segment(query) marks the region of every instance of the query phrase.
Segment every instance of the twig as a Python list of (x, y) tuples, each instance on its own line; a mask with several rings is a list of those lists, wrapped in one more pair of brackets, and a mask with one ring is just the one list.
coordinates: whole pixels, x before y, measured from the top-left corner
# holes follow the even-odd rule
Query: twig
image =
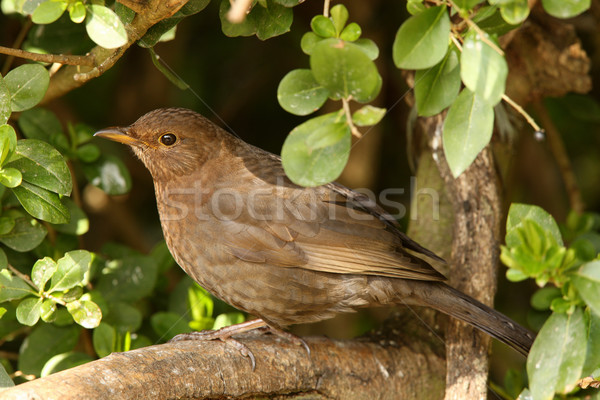
[(528, 113), (517, 103), (505, 94), (503, 94), (502, 99), (514, 108), (518, 113), (522, 115), (532, 128), (537, 132), (544, 132), (544, 128), (543, 130)]
[(546, 135), (550, 149), (559, 167), (568, 197), (571, 209), (578, 213), (582, 213), (585, 207), (581, 197), (581, 193), (578, 186), (570, 161), (560, 134), (547, 110), (541, 101), (539, 100), (532, 103), (532, 104), (539, 118), (546, 129)]
[[(504, 52), (499, 46), (489, 39), (484, 31), (475, 23), (467, 16), (461, 16), (463, 19), (470, 27), (474, 29), (482, 41), (492, 48), (500, 55), (504, 56)], [(448, 0), (449, 4), (453, 7), (458, 11), (461, 9), (455, 4), (453, 0)]]
[(331, 0), (324, 0), (324, 5), (323, 14), (325, 17), (329, 17), (330, 1)]
[(8, 268), (11, 272), (24, 281), (35, 290), (38, 291), (40, 290), (37, 287), (28, 276), (20, 272), (20, 271), (10, 264), (8, 264)]
[(19, 49), (0, 46), (0, 53), (9, 55), (16, 57), (33, 60), (34, 61), (49, 63), (55, 63), (73, 65), (95, 66), (94, 59), (91, 55), (81, 56), (77, 55), (47, 54), (43, 54), (31, 52)]
[(342, 98), (343, 109), (346, 117), (347, 122), (351, 129), (352, 135), (360, 139), (362, 136), (361, 132), (358, 129), (354, 124), (353, 122), (349, 104), (349, 99)]
[(253, 0), (235, 0), (231, 5), (231, 7), (227, 14), (227, 19), (232, 23), (239, 23), (243, 22), (248, 12), (251, 7)]

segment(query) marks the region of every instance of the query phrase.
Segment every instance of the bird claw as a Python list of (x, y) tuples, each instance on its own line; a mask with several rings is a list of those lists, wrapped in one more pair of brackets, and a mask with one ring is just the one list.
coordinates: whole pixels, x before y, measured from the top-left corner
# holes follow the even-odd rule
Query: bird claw
[(257, 329), (273, 334), (289, 341), (296, 345), (300, 345), (304, 347), (310, 359), (311, 356), (311, 352), (309, 347), (305, 340), (298, 336), (294, 334), (269, 325), (261, 327)]

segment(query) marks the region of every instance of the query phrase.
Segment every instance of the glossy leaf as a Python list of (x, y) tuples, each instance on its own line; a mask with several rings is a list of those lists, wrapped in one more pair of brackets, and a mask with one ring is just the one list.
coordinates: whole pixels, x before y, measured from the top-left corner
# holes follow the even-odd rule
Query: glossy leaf
[(22, 113), (18, 120), (18, 124), (21, 131), (26, 138), (48, 141), (51, 136), (57, 133), (61, 133), (63, 131), (61, 123), (54, 113), (44, 108), (36, 107)]
[(510, 207), (508, 214), (506, 225), (506, 242), (507, 246), (512, 247), (519, 245), (522, 242), (517, 233), (516, 229), (523, 226), (523, 220), (532, 220), (535, 222), (551, 235), (559, 246), (563, 246), (562, 236), (557, 223), (551, 215), (539, 206), (516, 203), (513, 203)]
[(525, 21), (528, 16), (530, 11), (527, 0), (516, 0), (500, 5), (500, 12), (504, 20), (508, 23), (512, 25), (516, 25), (520, 24)]
[(94, 359), (89, 355), (85, 353), (79, 352), (66, 352), (55, 356), (48, 360), (44, 366), (41, 372), (40, 377), (44, 377), (54, 373), (81, 365), (89, 362)]
[(157, 273), (157, 265), (151, 258), (144, 256), (129, 256), (119, 260), (114, 260), (107, 263), (100, 276), (96, 287), (103, 295), (104, 297), (113, 301), (120, 301), (131, 302), (136, 301), (150, 294), (156, 281)]
[(5, 76), (4, 80), (7, 86), (11, 96), (11, 107), (13, 112), (23, 111), (31, 108), (41, 101), (47, 90), (49, 83), (49, 73), (44, 67), (38, 64), (24, 64), (12, 70)]
[[(15, 224), (15, 219), (11, 217), (0, 217), (0, 235), (4, 235), (7, 234), (14, 228)], [(3, 266), (3, 260), (7, 257), (1, 253), (0, 254), (0, 265), (0, 269), (6, 268), (4, 264)]]
[(100, 188), (108, 194), (112, 195), (125, 194), (131, 189), (131, 177), (128, 170), (119, 158), (111, 155), (101, 155), (99, 159), (93, 163), (83, 165), (82, 168), (85, 176), (91, 184)]
[(551, 15), (558, 18), (570, 18), (578, 15), (590, 8), (591, 4), (591, 0), (542, 0), (542, 5), (546, 12)]
[(330, 8), (331, 20), (335, 28), (335, 36), (339, 36), (344, 28), (349, 17), (348, 9), (342, 4), (338, 4)]
[(92, 340), (94, 349), (99, 357), (104, 357), (110, 354), (114, 350), (116, 343), (117, 337), (116, 330), (111, 326), (105, 322), (101, 322), (98, 327), (94, 329)]
[(51, 278), (57, 270), (57, 264), (52, 258), (48, 257), (43, 257), (45, 258), (37, 260), (32, 269), (31, 277), (33, 282), (37, 286), (39, 290), (45, 290), (45, 285)]
[(32, 332), (24, 341), (20, 349), (20, 356), (18, 362), (18, 368), (24, 373), (39, 376), (43, 367), (53, 356), (73, 350), (78, 340), (81, 328), (75, 325), (63, 327), (57, 327), (51, 324), (40, 324), (34, 328)]
[(24, 325), (31, 326), (35, 325), (38, 321), (40, 317), (40, 307), (43, 299), (39, 297), (29, 297), (21, 301), (17, 307), (16, 311), (16, 315), (17, 319), (20, 323)]
[(359, 25), (355, 23), (351, 23), (341, 32), (340, 37), (343, 40), (353, 42), (359, 39), (362, 33), (362, 31)]
[(481, 100), (478, 96), (467, 89), (464, 89), (449, 109), (443, 128), (443, 146), (447, 161), (453, 175), (457, 177), (470, 166), (480, 152), (489, 142), (492, 135), (494, 115), (492, 106)]
[(336, 39), (328, 39), (320, 42), (316, 45), (310, 57), (311, 70), (316, 81), (330, 91), (332, 97), (337, 99), (350, 97), (359, 102), (369, 102), (377, 96), (381, 87), (381, 78), (374, 63), (369, 58), (357, 45)]
[(452, 104), (458, 95), (461, 86), (460, 69), (459, 59), (456, 51), (450, 50), (439, 64), (429, 69), (420, 70), (416, 71), (415, 78), (415, 85), (414, 90), (417, 109), (420, 116), (431, 116), (439, 113)]
[(1, 184), (9, 188), (13, 188), (19, 186), (22, 181), (22, 175), (20, 171), (14, 168), (2, 168), (0, 171), (0, 184)]
[(572, 282), (581, 297), (594, 313), (598, 316), (600, 316), (600, 261), (596, 260), (596, 261), (589, 262), (581, 266), (578, 271), (576, 276), (574, 276)]
[(316, 82), (310, 69), (296, 69), (286, 74), (280, 83), (277, 92), (278, 101), (282, 108), (291, 113), (297, 115), (307, 115), (319, 109), (327, 99), (329, 94), (328, 90)]
[(8, 120), (12, 112), (11, 95), (7, 85), (3, 77), (0, 74), (0, 124), (5, 124)]
[(530, 383), (530, 391), (535, 400), (549, 400), (553, 398), (555, 392), (566, 393), (574, 388), (576, 381), (580, 378), (586, 355), (587, 343), (585, 323), (581, 309), (576, 308), (572, 315), (553, 313), (546, 322), (540, 331), (531, 349), (527, 362), (527, 370)]
[(332, 113), (309, 120), (295, 128), (288, 136), (282, 148), (282, 161), (285, 172), (292, 181), (303, 186), (316, 186), (333, 181), (340, 175), (347, 162), (350, 150), (351, 138), (350, 130), (344, 122), (343, 117), (340, 113)]
[(239, 312), (232, 312), (230, 313), (219, 314), (215, 319), (212, 329), (216, 330), (224, 327), (233, 325), (244, 322), (245, 318), (243, 314)]
[(323, 40), (323, 38), (317, 35), (313, 32), (307, 32), (302, 36), (301, 43), (301, 48), (304, 53), (308, 55), (312, 54), (312, 52), (316, 44)]
[(40, 307), (40, 318), (45, 322), (51, 323), (51, 322), (55, 321), (57, 314), (57, 309), (56, 304), (53, 300), (49, 299), (44, 299)]
[(46, 229), (37, 221), (29, 217), (21, 217), (15, 219), (15, 227), (7, 234), (0, 236), (0, 242), (12, 249), (21, 252), (26, 252), (34, 249), (42, 242), (47, 233)]
[(355, 41), (352, 43), (356, 45), (370, 58), (368, 59), (374, 60), (378, 58), (379, 54), (379, 49), (374, 41), (373, 41), (369, 39), (359, 39)]
[(77, 1), (69, 4), (69, 16), (72, 22), (76, 23), (80, 23), (84, 21), (87, 13), (85, 6), (82, 1)]
[(67, 7), (67, 1), (51, 1), (44, 1), (36, 8), (31, 17), (33, 23), (38, 24), (49, 24), (58, 20), (63, 13)]
[(103, 321), (111, 325), (119, 333), (124, 334), (127, 332), (134, 332), (140, 329), (143, 319), (141, 312), (137, 308), (126, 302), (119, 301), (110, 303), (109, 311), (103, 319)]
[(12, 189), (17, 198), (25, 210), (34, 217), (52, 223), (59, 224), (68, 222), (70, 217), (68, 209), (62, 204), (58, 195), (40, 187), (22, 181), (21, 185)]
[(242, 23), (236, 24), (229, 22), (226, 15), (229, 10), (230, 5), (228, 0), (222, 0), (219, 12), (222, 28), (225, 35), (233, 37), (236, 36), (249, 36), (255, 34), (261, 40), (265, 40), (272, 37), (280, 35), (289, 31), (293, 18), (293, 13), (292, 9), (281, 5), (272, 0), (266, 0), (266, 7), (262, 7), (259, 3), (255, 5)]
[[(468, 34), (463, 45), (463, 51), (461, 57), (461, 77), (464, 84), (482, 100), (493, 106), (497, 104), (501, 99), (504, 93), (508, 68), (505, 58), (487, 43), (481, 39), (479, 35), (473, 32)], [(487, 41), (493, 40), (488, 37)]]
[(322, 15), (318, 15), (313, 17), (311, 21), (311, 28), (314, 33), (324, 38), (331, 38), (336, 37), (336, 29), (331, 19), (326, 17)]
[(91, 301), (87, 300), (77, 300), (67, 303), (67, 309), (72, 316), (75, 322), (87, 329), (91, 329), (95, 328), (99, 325), (102, 318), (102, 314), (98, 305)]
[(13, 128), (9, 124), (5, 124), (0, 126), (0, 165), (4, 165), (5, 162), (9, 155), (11, 155), (15, 150), (17, 142), (16, 134)]
[(84, 278), (90, 267), (91, 261), (91, 256), (89, 252), (84, 250), (75, 250), (67, 253), (62, 258), (57, 261), (57, 270), (52, 277), (49, 291), (51, 292), (68, 290), (78, 285), (84, 284)]
[(91, 4), (87, 6), (86, 30), (89, 36), (94, 42), (103, 47), (109, 49), (117, 48), (125, 45), (128, 39), (126, 30), (123, 24), (117, 15), (111, 10), (103, 5)]
[(366, 105), (352, 114), (352, 119), (354, 124), (358, 126), (371, 126), (376, 124), (385, 116), (386, 112), (386, 108), (380, 108), (369, 105)]
[(450, 21), (447, 10), (447, 6), (430, 7), (421, 13), (411, 17), (404, 22), (397, 32), (393, 45), (393, 59), (396, 66), (402, 69), (422, 69), (431, 67), (439, 63), (447, 52), (450, 33)]
[(35, 294), (34, 290), (24, 281), (20, 277), (15, 276), (6, 269), (2, 269), (0, 272), (0, 302), (19, 299), (24, 297), (28, 295)]

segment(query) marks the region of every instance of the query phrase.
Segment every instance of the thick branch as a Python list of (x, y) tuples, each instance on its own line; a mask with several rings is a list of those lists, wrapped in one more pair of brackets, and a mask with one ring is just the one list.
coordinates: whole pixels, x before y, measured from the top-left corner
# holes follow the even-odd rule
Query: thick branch
[(2, 392), (2, 399), (42, 398), (81, 399), (122, 399), (221, 398), (257, 396), (264, 398), (292, 398), (296, 395), (312, 394), (311, 398), (368, 399), (439, 399), (443, 392), (444, 360), (430, 348), (421, 348), (416, 352), (407, 347), (387, 347), (367, 341), (336, 341), (319, 337), (306, 338), (312, 352), (310, 358), (303, 348), (266, 334), (243, 336), (242, 340), (252, 350), (257, 359), (256, 371), (252, 372), (249, 362), (233, 347), (219, 341), (203, 342), (188, 341), (152, 346), (124, 353), (113, 354), (108, 357), (17, 386)]
[(126, 25), (128, 40), (124, 46), (114, 49), (107, 49), (97, 46), (90, 51), (89, 55), (95, 62), (96, 67), (76, 66), (70, 66), (60, 69), (52, 78), (48, 89), (42, 103), (48, 102), (55, 98), (59, 97), (76, 88), (81, 86), (88, 81), (99, 76), (112, 67), (131, 45), (141, 38), (149, 28), (158, 22), (175, 14), (189, 0), (171, 0), (167, 1), (149, 0), (145, 2), (133, 1), (120, 1), (138, 13), (130, 24)]

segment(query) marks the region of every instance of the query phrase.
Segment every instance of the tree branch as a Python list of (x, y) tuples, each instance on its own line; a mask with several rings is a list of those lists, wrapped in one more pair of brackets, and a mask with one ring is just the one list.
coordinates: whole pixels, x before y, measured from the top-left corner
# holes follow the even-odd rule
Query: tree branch
[(31, 60), (40, 62), (65, 64), (70, 65), (95, 66), (93, 57), (86, 55), (87, 56), (73, 55), (67, 55), (43, 54), (31, 52), (19, 49), (11, 48), (0, 46), (0, 53), (12, 56)]
[(257, 396), (269, 398), (289, 398), (309, 394), (315, 399), (325, 398), (360, 399), (440, 399), (443, 392), (444, 360), (433, 347), (422, 347), (417, 351), (407, 347), (393, 347), (360, 340), (340, 341), (319, 337), (305, 338), (312, 351), (310, 358), (303, 348), (265, 334), (250, 334), (239, 336), (252, 350), (257, 360), (256, 371), (252, 372), (250, 364), (235, 348), (219, 341), (200, 342), (188, 341), (152, 346), (123, 353), (116, 353), (98, 360), (2, 391), (2, 399), (42, 398), (81, 399), (120, 399), (221, 398)]

